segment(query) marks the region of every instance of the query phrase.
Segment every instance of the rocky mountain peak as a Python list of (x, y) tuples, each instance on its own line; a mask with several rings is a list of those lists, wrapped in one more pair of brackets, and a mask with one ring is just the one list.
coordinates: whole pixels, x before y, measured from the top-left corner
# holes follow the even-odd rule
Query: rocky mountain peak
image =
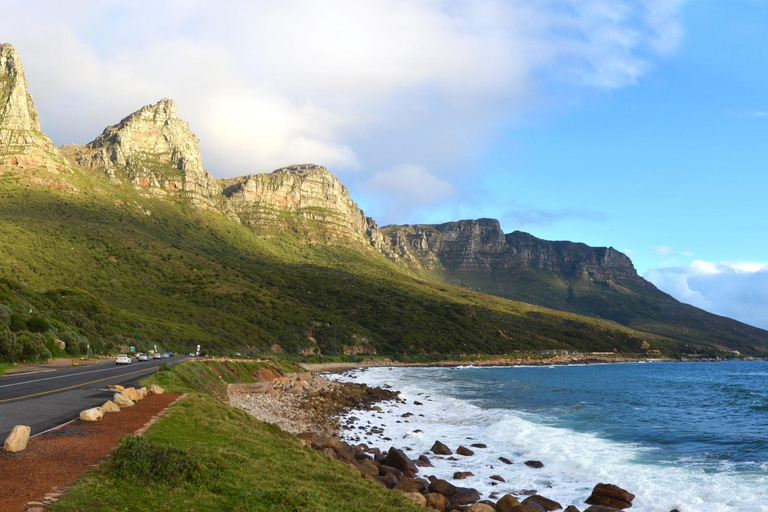
[(157, 104), (145, 106), (122, 120), (118, 124), (106, 128), (102, 134), (84, 147), (76, 157), (77, 163), (85, 167), (101, 170), (114, 180), (120, 181), (124, 176), (137, 185), (161, 195), (169, 193), (185, 195), (193, 199), (209, 203), (220, 193), (220, 187), (207, 171), (203, 168), (198, 139), (192, 132), (188, 124), (176, 116), (176, 103), (169, 99), (162, 99)]
[(45, 167), (52, 170), (69, 168), (48, 136), (42, 133), (37, 112), (31, 95), (27, 90), (27, 83), (22, 65), (16, 49), (11, 44), (0, 44), (0, 166), (27, 167)]
[[(327, 168), (313, 164), (302, 164), (281, 168), (270, 173), (256, 174), (235, 178), (219, 180), (229, 201), (228, 206), (244, 224), (261, 231), (273, 231), (290, 229), (303, 233), (312, 243), (333, 243), (340, 240), (349, 240), (362, 247), (382, 248), (383, 242), (377, 224), (362, 211), (352, 199), (347, 188)], [(288, 212), (293, 214), (290, 220), (280, 212)]]
[(27, 85), (22, 64), (15, 48), (9, 44), (0, 44), (0, 126), (6, 130), (22, 130), (26, 131), (33, 130), (40, 131), (39, 119), (31, 95), (27, 90)]

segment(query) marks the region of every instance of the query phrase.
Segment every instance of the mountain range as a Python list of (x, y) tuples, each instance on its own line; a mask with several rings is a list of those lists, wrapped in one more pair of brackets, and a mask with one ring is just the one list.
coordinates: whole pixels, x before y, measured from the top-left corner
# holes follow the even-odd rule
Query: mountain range
[[(48, 335), (90, 340), (97, 347), (162, 344), (176, 349), (202, 343), (220, 351), (259, 350), (333, 354), (375, 353), (429, 355), (464, 353), (498, 354), (521, 350), (656, 351), (671, 355), (742, 353), (760, 355), (768, 351), (768, 332), (679, 302), (638, 275), (630, 259), (617, 250), (564, 241), (546, 241), (520, 231), (504, 234), (497, 220), (479, 219), (437, 224), (380, 226), (356, 205), (345, 186), (323, 166), (307, 164), (234, 178), (215, 178), (204, 168), (198, 141), (187, 123), (176, 116), (176, 104), (168, 98), (140, 109), (105, 130), (89, 144), (56, 147), (42, 131), (16, 49), (0, 44), (0, 314), (5, 307), (8, 329), (34, 327)], [(40, 314), (42, 323), (30, 319)]]

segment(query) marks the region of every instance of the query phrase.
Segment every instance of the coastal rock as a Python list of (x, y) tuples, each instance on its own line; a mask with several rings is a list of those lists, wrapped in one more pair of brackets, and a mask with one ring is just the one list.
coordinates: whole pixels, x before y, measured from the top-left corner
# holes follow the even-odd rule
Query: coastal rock
[(121, 408), (134, 406), (134, 402), (122, 394), (120, 393), (115, 393), (113, 397), (113, 402)]
[(515, 497), (509, 494), (508, 494), (499, 499), (496, 505), (497, 512), (512, 512), (513, 507), (520, 505), (519, 500)]
[(522, 504), (514, 506), (509, 510), (512, 512), (542, 512), (542, 509), (535, 507)]
[(457, 448), (456, 453), (460, 455), (467, 456), (471, 456), (475, 455), (473, 451), (467, 448), (462, 445)]
[(466, 509), (469, 512), (496, 512), (494, 508), (488, 504), (480, 503), (476, 503)]
[(572, 505), (571, 505), (565, 508), (564, 512), (580, 512), (578, 508)]
[(454, 481), (455, 480), (459, 480), (464, 479), (468, 477), (474, 476), (474, 473), (470, 472), (455, 472), (453, 476)]
[(588, 504), (604, 506), (619, 509), (630, 508), (635, 495), (615, 485), (599, 483), (594, 488), (590, 497), (584, 502)]
[(465, 488), (457, 487), (454, 492), (449, 498), (449, 499), (453, 505), (466, 505), (471, 504), (477, 502), (480, 498), (480, 494), (476, 489), (470, 488)]
[(502, 477), (499, 475), (492, 475), (488, 478), (499, 482), (506, 482), (506, 480)]
[(391, 447), (387, 454), (386, 465), (396, 468), (403, 472), (410, 471), (414, 473), (418, 473), (418, 469), (402, 450)]
[(431, 492), (438, 493), (449, 498), (449, 499), (456, 493), (457, 487), (445, 480), (441, 479), (436, 479), (431, 482), (428, 488)]
[(400, 482), (395, 485), (394, 489), (399, 490), (403, 492), (416, 492), (421, 493), (427, 489), (427, 485), (422, 481), (418, 479), (409, 479)]
[(5, 440), (3, 450), (7, 452), (17, 452), (25, 450), (27, 446), (31, 430), (30, 426), (16, 425)]
[(539, 461), (530, 460), (523, 463), (525, 464), (525, 465), (532, 468), (541, 468), (545, 467), (543, 463)]
[(360, 471), (371, 476), (376, 476), (380, 474), (379, 466), (371, 459), (367, 459), (360, 461), (359, 466)]
[(415, 492), (406, 492), (403, 494), (416, 504), (421, 507), (426, 507), (427, 502), (425, 497), (421, 493)]
[(421, 467), (433, 467), (433, 465), (427, 456), (422, 454), (418, 458), (414, 463), (416, 466)]
[(101, 408), (104, 413), (119, 412), (120, 412), (120, 407), (112, 401), (111, 400), (107, 400), (101, 407)]
[(482, 449), (488, 448), (487, 447), (487, 445), (483, 443), (473, 443), (475, 444), (471, 444), (471, 447)]
[(103, 417), (103, 411), (98, 407), (93, 408), (81, 411), (79, 418), (82, 421), (100, 421)]
[(424, 494), (427, 501), (427, 507), (432, 508), (440, 512), (444, 512), (446, 508), (450, 502), (442, 494), (431, 492)]
[(533, 507), (537, 507), (546, 512), (562, 509), (562, 506), (558, 503), (554, 501), (544, 497), (540, 495), (536, 495), (526, 498), (521, 504)]
[(431, 449), (432, 452), (439, 455), (452, 455), (453, 452), (446, 445), (439, 441), (435, 441)]
[(592, 505), (583, 512), (616, 512), (620, 510), (615, 508), (598, 505)]

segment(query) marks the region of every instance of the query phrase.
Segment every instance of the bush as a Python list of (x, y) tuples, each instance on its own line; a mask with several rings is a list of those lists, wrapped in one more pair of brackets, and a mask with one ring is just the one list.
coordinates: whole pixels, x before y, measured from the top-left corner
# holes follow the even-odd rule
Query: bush
[(21, 346), (17, 341), (15, 333), (8, 331), (0, 331), (0, 361), (9, 363), (18, 361), (22, 351)]
[(0, 327), (4, 326), (6, 327), (10, 327), (12, 312), (11, 308), (4, 304), (0, 304), (0, 323)]
[(38, 359), (42, 358), (46, 349), (44, 335), (27, 331), (24, 331), (16, 334), (16, 339), (21, 348), (21, 359), (28, 360)]
[(111, 459), (111, 471), (116, 477), (144, 483), (149, 479), (174, 486), (180, 485), (186, 482), (196, 485), (207, 484), (211, 479), (211, 471), (201, 460), (182, 450), (171, 446), (161, 446), (150, 442), (143, 437), (130, 435), (122, 438)]
[(17, 314), (12, 314), (9, 326), (11, 331), (16, 332), (27, 330), (26, 322)]
[(27, 330), (37, 333), (43, 333), (47, 331), (51, 328), (50, 324), (44, 319), (38, 316), (33, 316), (26, 320)]

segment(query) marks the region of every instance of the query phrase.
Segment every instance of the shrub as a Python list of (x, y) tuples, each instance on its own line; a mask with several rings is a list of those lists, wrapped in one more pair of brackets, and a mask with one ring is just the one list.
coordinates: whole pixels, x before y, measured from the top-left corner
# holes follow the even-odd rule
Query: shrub
[(23, 331), (27, 329), (26, 323), (18, 314), (12, 314), (9, 326), (11, 331), (16, 332)]
[(42, 358), (46, 348), (44, 335), (27, 331), (23, 331), (16, 334), (16, 339), (21, 348), (21, 359), (29, 360)]
[(211, 471), (201, 460), (185, 451), (171, 446), (162, 446), (152, 443), (141, 436), (135, 436), (130, 435), (122, 438), (111, 459), (111, 472), (117, 477), (144, 483), (148, 479), (174, 486), (180, 485), (186, 482), (196, 485), (207, 484), (211, 478)]
[(6, 327), (10, 327), (12, 312), (11, 308), (4, 304), (0, 304), (0, 323)]
[(0, 331), (0, 360), (4, 362), (14, 362), (18, 361), (22, 351), (21, 346), (17, 341), (15, 333), (8, 331)]
[(38, 316), (33, 316), (26, 320), (27, 330), (37, 333), (43, 333), (47, 331), (51, 328), (50, 324), (44, 319)]

